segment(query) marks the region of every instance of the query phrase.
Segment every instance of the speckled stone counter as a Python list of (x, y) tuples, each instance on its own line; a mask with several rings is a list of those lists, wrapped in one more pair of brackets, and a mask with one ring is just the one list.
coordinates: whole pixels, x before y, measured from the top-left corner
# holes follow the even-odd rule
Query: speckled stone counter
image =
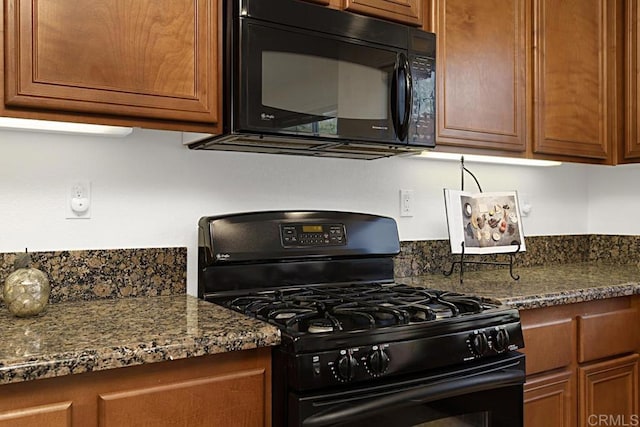
[(6, 310), (0, 310), (0, 326), (2, 341), (0, 348), (0, 384), (4, 384), (135, 365), (275, 345), (280, 343), (280, 333), (275, 327), (187, 295), (111, 299), (50, 304), (40, 316), (22, 319), (14, 317)]
[(459, 274), (457, 270), (449, 277), (438, 274), (399, 279), (397, 282), (476, 295), (498, 300), (508, 305), (521, 309), (528, 309), (640, 294), (640, 267), (635, 264), (618, 265), (603, 263), (577, 263), (560, 265), (521, 268), (515, 267), (514, 272), (521, 277), (516, 281), (510, 278), (508, 270), (497, 270), (465, 272), (462, 285), (459, 281)]
[[(48, 276), (51, 286), (50, 304), (71, 301), (165, 295), (186, 294), (187, 251), (186, 247), (171, 247), (169, 248), (155, 248), (63, 251), (31, 252), (33, 262), (32, 266), (41, 270)], [(0, 253), (0, 288), (6, 278), (14, 269), (15, 253)], [(0, 292), (0, 309), (3, 309), (2, 297)]]

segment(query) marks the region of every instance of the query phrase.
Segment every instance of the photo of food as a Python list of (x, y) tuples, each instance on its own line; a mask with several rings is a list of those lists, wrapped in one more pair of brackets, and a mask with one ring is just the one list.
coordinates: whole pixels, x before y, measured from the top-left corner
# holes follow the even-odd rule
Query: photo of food
[(501, 253), (525, 250), (524, 240), (516, 192), (484, 193), (474, 194), (451, 190), (445, 190), (445, 203), (447, 211), (447, 217), (452, 253), (461, 253), (463, 241), (466, 253)]

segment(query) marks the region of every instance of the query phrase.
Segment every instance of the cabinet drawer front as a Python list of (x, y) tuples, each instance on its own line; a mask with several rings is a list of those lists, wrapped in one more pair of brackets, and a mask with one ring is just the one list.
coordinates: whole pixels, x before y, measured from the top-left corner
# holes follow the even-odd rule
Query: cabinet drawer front
[(523, 331), (525, 346), (524, 351), (526, 355), (526, 371), (527, 375), (538, 373), (567, 366), (571, 363), (573, 343), (572, 334), (572, 319), (564, 319), (556, 322), (534, 325), (527, 327), (523, 327)]
[(578, 316), (578, 334), (579, 340), (578, 359), (580, 363), (620, 354), (636, 351), (638, 347), (638, 326), (639, 318), (637, 309), (620, 310), (612, 312)]
[(154, 426), (180, 426), (201, 427), (220, 425), (220, 420), (225, 420), (225, 425), (242, 426), (265, 425), (265, 415), (266, 372), (262, 368), (248, 371), (241, 371), (221, 376), (194, 379), (182, 382), (164, 384), (124, 391), (100, 394), (98, 398), (98, 426), (103, 427), (117, 427), (137, 425)]

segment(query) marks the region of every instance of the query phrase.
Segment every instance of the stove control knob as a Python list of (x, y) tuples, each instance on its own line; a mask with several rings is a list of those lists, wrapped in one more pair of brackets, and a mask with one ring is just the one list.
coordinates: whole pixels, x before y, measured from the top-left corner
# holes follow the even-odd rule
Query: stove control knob
[(502, 328), (497, 329), (493, 335), (493, 346), (496, 352), (501, 353), (505, 351), (508, 347), (510, 342), (508, 333), (506, 329)]
[(369, 369), (370, 373), (375, 376), (381, 375), (388, 369), (389, 365), (389, 357), (386, 353), (382, 348), (376, 348), (369, 354), (367, 358), (367, 362)]
[(337, 374), (339, 378), (344, 381), (349, 381), (354, 378), (356, 373), (356, 369), (358, 365), (356, 358), (349, 352), (340, 357), (337, 362)]
[(487, 337), (484, 332), (480, 331), (479, 332), (475, 332), (471, 335), (469, 340), (471, 349), (473, 353), (477, 356), (481, 356), (485, 354), (488, 350), (489, 346)]

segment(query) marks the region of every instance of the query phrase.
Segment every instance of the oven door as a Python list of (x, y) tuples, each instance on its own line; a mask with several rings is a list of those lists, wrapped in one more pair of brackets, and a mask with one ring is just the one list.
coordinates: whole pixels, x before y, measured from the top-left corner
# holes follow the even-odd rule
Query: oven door
[(417, 378), (330, 393), (299, 396), (294, 393), (289, 393), (289, 424), (310, 427), (333, 426), (373, 426), (468, 427), (521, 427), (523, 423), (523, 409), (524, 355), (514, 352), (498, 360), (484, 362), (447, 371), (441, 371)]

